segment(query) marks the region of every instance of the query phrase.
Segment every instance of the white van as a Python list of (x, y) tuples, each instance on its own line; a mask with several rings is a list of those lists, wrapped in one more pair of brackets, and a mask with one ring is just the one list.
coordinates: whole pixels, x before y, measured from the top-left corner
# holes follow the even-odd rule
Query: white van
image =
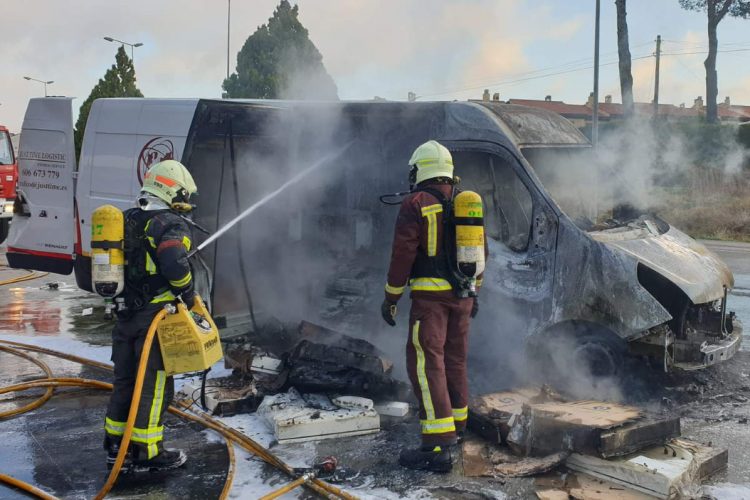
[(165, 159), (180, 159), (198, 99), (99, 99), (92, 104), (83, 142), (80, 165), (76, 164), (72, 120), (72, 98), (54, 97), (31, 99), (24, 119), (20, 146), (18, 190), (21, 210), (15, 213), (8, 243), (7, 256), (10, 266), (70, 274), (75, 265), (79, 287), (90, 290), (90, 231), (89, 216), (96, 207), (110, 203), (122, 209), (131, 208), (142, 183), (143, 172), (152, 164)]

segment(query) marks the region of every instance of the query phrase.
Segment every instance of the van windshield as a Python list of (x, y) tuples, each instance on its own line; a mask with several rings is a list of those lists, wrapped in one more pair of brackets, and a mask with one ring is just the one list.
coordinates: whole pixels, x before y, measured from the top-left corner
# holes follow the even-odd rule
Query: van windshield
[(0, 165), (10, 165), (14, 163), (14, 157), (11, 142), (9, 136), (6, 132), (0, 132)]

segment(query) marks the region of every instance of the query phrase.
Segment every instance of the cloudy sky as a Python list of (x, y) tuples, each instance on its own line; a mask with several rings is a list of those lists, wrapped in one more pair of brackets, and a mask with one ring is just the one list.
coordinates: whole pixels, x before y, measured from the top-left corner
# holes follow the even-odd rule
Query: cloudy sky
[[(369, 99), (375, 95), (401, 101), (413, 90), (423, 100), (479, 98), (485, 87), (503, 98), (543, 98), (547, 94), (570, 103), (584, 103), (592, 87), (594, 0), (298, 0), (301, 18), (344, 99)], [(56, 82), (49, 87), (50, 94), (75, 96), (83, 100), (114, 60), (116, 45), (103, 40), (104, 35), (145, 45), (134, 50), (139, 87), (147, 97), (219, 97), (226, 70), (227, 0), (17, 0), (3, 3), (0, 54), (0, 123), (19, 131), (28, 98), (43, 95), (43, 85), (22, 79), (24, 75)], [(677, 0), (629, 0), (630, 48), (634, 59), (635, 99), (650, 102), (653, 93), (655, 37), (659, 33), (664, 38), (660, 101), (691, 104), (696, 97), (704, 94), (705, 14), (681, 11)], [(719, 100), (729, 95), (733, 103), (750, 104), (750, 21), (725, 19), (719, 27)], [(278, 0), (233, 0), (231, 22), (231, 68), (244, 40), (271, 15)], [(611, 94), (619, 101), (614, 0), (602, 0), (601, 94)]]

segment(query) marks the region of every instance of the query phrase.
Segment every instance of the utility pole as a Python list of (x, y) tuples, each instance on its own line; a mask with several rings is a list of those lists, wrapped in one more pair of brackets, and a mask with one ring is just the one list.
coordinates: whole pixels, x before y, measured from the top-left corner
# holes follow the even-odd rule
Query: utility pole
[(660, 62), (661, 44), (661, 36), (657, 34), (656, 45), (656, 53), (655, 76), (655, 84), (653, 104), (654, 108), (653, 115), (658, 117), (659, 93)]
[(231, 7), (231, 0), (228, 0), (227, 21), (227, 49), (226, 72), (226, 78), (228, 79), (230, 75), (230, 29)]
[(592, 130), (591, 137), (593, 146), (596, 146), (598, 142), (598, 120), (599, 86), (599, 49), (600, 27), (600, 0), (596, 0), (595, 31), (594, 67), (594, 92), (592, 124)]

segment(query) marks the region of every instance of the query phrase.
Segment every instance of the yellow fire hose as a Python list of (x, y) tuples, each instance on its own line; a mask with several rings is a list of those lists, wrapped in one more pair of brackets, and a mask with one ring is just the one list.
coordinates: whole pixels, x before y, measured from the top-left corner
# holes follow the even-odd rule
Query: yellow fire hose
[[(50, 273), (44, 272), (38, 273), (34, 271), (26, 270), (28, 274), (21, 276), (17, 277), (8, 279), (9, 280), (0, 281), (0, 286), (13, 284), (36, 279), (43, 277), (48, 275)], [(10, 269), (9, 267), (4, 265), (0, 265), (0, 268), (6, 268)]]
[[(237, 444), (296, 480), (276, 491), (269, 494), (267, 498), (275, 498), (299, 486), (305, 486), (325, 498), (342, 498), (346, 500), (357, 500), (355, 497), (309, 474), (297, 478), (292, 468), (279, 459), (269, 451), (244, 434), (214, 419), (203, 412), (194, 410), (198, 415), (192, 415), (170, 405), (169, 412), (193, 422), (199, 423), (219, 433), (226, 441), (230, 462), (230, 466), (220, 498), (225, 499), (230, 491), (235, 469), (235, 461), (233, 444)], [(21, 408), (0, 413), (0, 419), (8, 418), (39, 407), (51, 397), (55, 387), (83, 387), (111, 390), (112, 385), (101, 381), (77, 378), (54, 378), (48, 365), (17, 349), (28, 350), (111, 371), (112, 365), (36, 346), (0, 339), (0, 350), (22, 357), (36, 364), (45, 372), (47, 378), (14, 385), (0, 389), (0, 394), (43, 387), (48, 388), (46, 392), (34, 402)], [(154, 319), (147, 334), (138, 369), (135, 388), (125, 432), (118, 457), (104, 486), (95, 498), (102, 499), (114, 485), (125, 457), (131, 435), (144, 378), (146, 363), (158, 322), (164, 317), (167, 311), (161, 311)], [(56, 499), (30, 484), (0, 473), (0, 482), (4, 482), (43, 499)], [(185, 401), (177, 401), (178, 405), (190, 410), (191, 404)]]

